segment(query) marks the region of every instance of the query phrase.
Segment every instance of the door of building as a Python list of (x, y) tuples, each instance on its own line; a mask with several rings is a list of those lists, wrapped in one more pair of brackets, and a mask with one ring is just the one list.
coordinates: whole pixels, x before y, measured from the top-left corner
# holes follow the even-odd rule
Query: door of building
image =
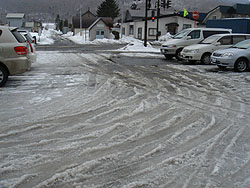
[(142, 39), (142, 28), (138, 28), (138, 39)]
[(96, 39), (103, 39), (105, 36), (105, 31), (103, 30), (96, 30)]

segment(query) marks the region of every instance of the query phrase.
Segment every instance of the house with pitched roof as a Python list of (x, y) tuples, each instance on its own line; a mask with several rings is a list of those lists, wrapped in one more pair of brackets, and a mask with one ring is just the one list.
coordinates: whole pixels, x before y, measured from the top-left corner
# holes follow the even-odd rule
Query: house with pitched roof
[(203, 21), (204, 25), (208, 20), (222, 19), (227, 18), (249, 18), (250, 16), (250, 5), (248, 4), (240, 4), (238, 3), (232, 6), (228, 6), (220, 5), (216, 7), (207, 13), (207, 15), (204, 19)]
[[(80, 14), (73, 16), (72, 21), (72, 29), (74, 34), (76, 34), (83, 31), (88, 34), (87, 39), (88, 37), (90, 41), (97, 39), (109, 38), (112, 36), (110, 35), (111, 31), (110, 29), (113, 25), (113, 21), (112, 18), (106, 17), (98, 17), (89, 10), (88, 11), (81, 15), (81, 18), (80, 18)], [(81, 23), (80, 25), (80, 21), (81, 19)]]
[(24, 24), (25, 22), (25, 14), (23, 13), (8, 13), (6, 17), (6, 18), (8, 25), (9, 26), (13, 27), (17, 27), (21, 28), (25, 26)]

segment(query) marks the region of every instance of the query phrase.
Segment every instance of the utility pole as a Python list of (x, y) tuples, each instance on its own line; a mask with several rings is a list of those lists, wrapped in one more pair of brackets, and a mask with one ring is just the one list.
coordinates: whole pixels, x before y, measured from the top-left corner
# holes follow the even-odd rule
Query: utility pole
[(82, 2), (80, 5), (80, 37), (82, 34)]
[(156, 41), (158, 41), (159, 33), (159, 24), (160, 10), (160, 0), (157, 0), (157, 28)]
[(124, 12), (125, 0), (123, 0), (122, 5), (122, 9), (121, 22), (120, 33), (120, 37), (123, 38), (123, 31), (124, 17)]
[(147, 47), (147, 24), (148, 12), (148, 8), (149, 2), (152, 0), (146, 0), (145, 7), (145, 20), (144, 35), (144, 46)]

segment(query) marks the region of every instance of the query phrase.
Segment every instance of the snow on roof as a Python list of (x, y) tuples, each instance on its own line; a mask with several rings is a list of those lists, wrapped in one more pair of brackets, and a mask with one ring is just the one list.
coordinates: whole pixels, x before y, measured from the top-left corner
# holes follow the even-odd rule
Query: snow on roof
[(24, 18), (25, 14), (23, 13), (8, 13), (6, 17), (7, 18)]

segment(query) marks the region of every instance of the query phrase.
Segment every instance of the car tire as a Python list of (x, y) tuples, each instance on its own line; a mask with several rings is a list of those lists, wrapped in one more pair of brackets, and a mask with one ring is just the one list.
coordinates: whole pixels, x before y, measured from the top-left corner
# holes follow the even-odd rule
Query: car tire
[(0, 65), (0, 87), (4, 86), (8, 79), (8, 72), (5, 67), (4, 67)]
[(164, 54), (165, 58), (169, 60), (173, 58), (174, 56), (173, 55), (169, 55), (165, 54), (165, 56)]
[(234, 70), (238, 72), (243, 72), (247, 70), (248, 66), (248, 62), (245, 58), (241, 58), (237, 60), (234, 66)]
[(181, 54), (182, 49), (178, 49), (176, 52), (175, 56), (178, 61), (182, 61)]
[(201, 59), (201, 63), (207, 65), (211, 64), (210, 59), (211, 54), (210, 53), (206, 53), (202, 55)]

